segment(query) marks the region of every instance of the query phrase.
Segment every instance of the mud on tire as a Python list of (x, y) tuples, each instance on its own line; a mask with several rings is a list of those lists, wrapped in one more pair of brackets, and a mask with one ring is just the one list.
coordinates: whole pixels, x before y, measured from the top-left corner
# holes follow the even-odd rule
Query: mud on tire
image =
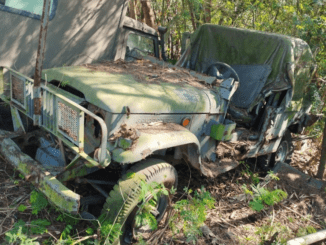
[[(110, 193), (103, 207), (100, 219), (100, 223), (107, 222), (113, 225), (117, 223), (121, 225), (122, 234), (119, 239), (116, 239), (113, 244), (130, 244), (130, 238), (128, 238), (130, 231), (130, 222), (133, 222), (139, 200), (141, 188), (141, 181), (143, 180), (147, 183), (151, 183), (155, 182), (159, 183), (163, 183), (166, 188), (170, 189), (172, 186), (176, 188), (178, 180), (176, 171), (174, 167), (160, 159), (148, 159), (133, 166), (118, 182)], [(161, 212), (159, 215), (158, 221), (163, 217), (168, 203), (165, 199), (161, 201), (158, 208)]]

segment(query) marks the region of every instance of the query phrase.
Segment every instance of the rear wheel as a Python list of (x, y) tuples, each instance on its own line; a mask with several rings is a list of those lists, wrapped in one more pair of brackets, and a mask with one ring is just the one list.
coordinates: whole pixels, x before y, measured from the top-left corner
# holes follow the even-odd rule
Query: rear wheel
[(292, 156), (294, 150), (294, 146), (292, 141), (292, 137), (290, 131), (287, 130), (284, 135), (276, 152), (275, 153), (271, 153), (263, 156), (258, 157), (258, 162), (265, 170), (269, 170), (275, 166), (278, 162), (283, 162), (289, 164), (290, 164)]
[[(141, 186), (142, 181), (148, 184), (154, 183), (163, 184), (167, 189), (176, 188), (178, 179), (177, 178), (177, 173), (173, 166), (159, 159), (149, 159), (134, 165), (118, 182), (118, 183), (110, 193), (103, 207), (102, 214), (100, 218), (101, 223), (120, 224), (122, 233), (119, 238), (114, 240), (113, 244), (130, 244), (144, 233), (151, 231), (147, 225), (142, 225), (136, 222), (136, 216), (142, 212), (143, 205), (140, 205)], [(149, 192), (145, 199), (145, 203), (151, 203), (152, 210), (150, 211), (157, 221), (158, 223), (163, 217), (168, 205), (169, 196), (163, 194), (159, 196), (157, 200), (154, 200), (152, 195)]]

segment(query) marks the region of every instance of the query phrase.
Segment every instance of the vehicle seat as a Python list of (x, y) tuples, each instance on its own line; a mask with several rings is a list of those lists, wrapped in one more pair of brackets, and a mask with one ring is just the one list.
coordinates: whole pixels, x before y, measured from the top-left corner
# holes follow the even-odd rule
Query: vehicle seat
[(249, 109), (254, 107), (253, 103), (257, 102), (256, 99), (258, 97), (266, 83), (267, 79), (270, 74), (272, 69), (270, 65), (230, 65), (237, 73), (239, 77), (240, 81), (240, 86), (234, 94), (230, 102), (230, 107), (229, 105), (228, 111), (233, 120), (239, 123), (249, 124), (249, 125), (253, 124), (255, 117), (249, 114)]

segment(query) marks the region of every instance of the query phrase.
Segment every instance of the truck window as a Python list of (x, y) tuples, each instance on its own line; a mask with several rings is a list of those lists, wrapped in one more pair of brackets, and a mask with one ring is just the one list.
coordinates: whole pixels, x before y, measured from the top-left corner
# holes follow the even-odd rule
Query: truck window
[[(36, 19), (40, 19), (42, 14), (43, 6), (43, 0), (0, 0), (0, 11), (4, 11), (13, 13), (17, 14)], [(50, 15), (50, 20), (52, 20), (55, 14), (55, 12), (58, 0), (51, 0)]]
[(142, 56), (149, 55), (154, 56), (154, 40), (148, 37), (143, 36), (135, 33), (131, 33), (128, 35), (127, 44), (127, 50), (126, 54), (128, 55), (128, 54), (133, 52), (136, 51), (140, 52)]

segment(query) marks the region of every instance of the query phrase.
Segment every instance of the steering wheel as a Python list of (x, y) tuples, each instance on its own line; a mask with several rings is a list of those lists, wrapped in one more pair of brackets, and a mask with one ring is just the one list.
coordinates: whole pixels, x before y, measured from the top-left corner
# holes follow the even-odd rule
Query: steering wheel
[(224, 80), (230, 78), (234, 78), (234, 80), (239, 82), (240, 80), (238, 75), (234, 69), (232, 67), (225, 63), (221, 62), (216, 62), (214, 63), (208, 67), (206, 74), (211, 76), (215, 76), (218, 79), (222, 79)]

